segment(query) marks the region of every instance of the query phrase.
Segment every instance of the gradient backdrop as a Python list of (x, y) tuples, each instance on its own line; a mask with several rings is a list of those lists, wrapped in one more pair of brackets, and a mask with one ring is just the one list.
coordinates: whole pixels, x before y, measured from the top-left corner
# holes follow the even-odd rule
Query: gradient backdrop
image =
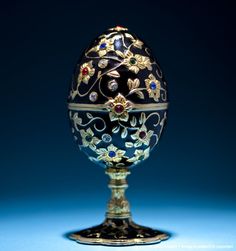
[[(103, 219), (106, 203), (109, 197), (109, 191), (106, 186), (108, 181), (103, 169), (88, 161), (87, 157), (80, 152), (73, 141), (68, 121), (66, 101), (72, 72), (79, 56), (92, 39), (110, 27), (118, 25), (125, 26), (145, 40), (152, 49), (162, 67), (168, 82), (170, 106), (167, 126), (158, 147), (146, 162), (134, 169), (129, 178), (130, 187), (127, 192), (136, 221), (173, 232), (174, 236), (171, 240), (159, 245), (206, 244), (235, 244), (229, 247), (235, 249), (236, 199), (235, 122), (236, 118), (235, 109), (235, 43), (234, 36), (236, 23), (234, 19), (235, 7), (230, 1), (137, 1), (89, 1), (59, 1), (1, 1), (0, 11), (1, 15), (1, 85), (0, 96), (1, 118), (0, 129), (1, 135), (0, 151), (1, 155), (0, 170), (0, 250), (58, 250), (103, 250), (103, 248), (81, 246), (62, 237), (65, 232), (99, 223)], [(185, 248), (176, 246), (176, 250)], [(158, 246), (148, 246), (154, 249)]]

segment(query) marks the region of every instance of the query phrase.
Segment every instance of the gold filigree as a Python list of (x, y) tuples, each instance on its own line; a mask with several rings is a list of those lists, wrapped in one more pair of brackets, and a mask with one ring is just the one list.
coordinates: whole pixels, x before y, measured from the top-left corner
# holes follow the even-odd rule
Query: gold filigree
[[(123, 55), (124, 61), (123, 62), (124, 65), (131, 71), (137, 74), (140, 71), (138, 70), (142, 70), (146, 68), (149, 70), (152, 70), (152, 66), (149, 58), (145, 56), (143, 56), (139, 54), (134, 54), (129, 50), (127, 50)], [(119, 53), (119, 56), (122, 56), (122, 54)]]
[(111, 144), (106, 148), (100, 148), (96, 150), (96, 152), (99, 156), (97, 158), (98, 160), (102, 160), (105, 161), (108, 166), (112, 166), (112, 162), (113, 162), (117, 163), (121, 161), (124, 156), (124, 155), (126, 152), (126, 151), (119, 149), (115, 146), (112, 144)]
[(136, 40), (132, 40), (133, 42), (133, 46), (137, 48), (142, 49), (143, 43), (143, 42), (137, 39)]
[(80, 72), (78, 78), (78, 84), (80, 84), (82, 82), (86, 84), (88, 84), (89, 79), (94, 75), (95, 71), (95, 69), (93, 67), (92, 60), (88, 62), (83, 64), (82, 65), (80, 68)]
[(161, 85), (159, 80), (157, 80), (153, 74), (150, 74), (148, 77), (148, 79), (145, 79), (146, 88), (150, 98), (152, 98), (156, 101), (158, 101), (160, 97), (160, 95)]
[(104, 38), (102, 38), (99, 42), (99, 44), (95, 47), (95, 51), (99, 54), (99, 57), (103, 57), (105, 55), (110, 51), (113, 51), (114, 49), (113, 40)]
[[(69, 110), (80, 111), (99, 111), (103, 112), (107, 111), (107, 105), (105, 104), (90, 104), (74, 103), (70, 103), (68, 104), (68, 108)], [(153, 111), (166, 110), (168, 107), (168, 103), (164, 102), (166, 103), (156, 103), (142, 104), (132, 103), (132, 110), (128, 111), (130, 112), (147, 111)]]
[(111, 99), (107, 102), (105, 104), (106, 107), (109, 112), (109, 116), (111, 121), (119, 120), (124, 121), (128, 121), (129, 115), (129, 113), (128, 113), (132, 108), (132, 103), (125, 98), (124, 96), (119, 93), (115, 98), (116, 99)]
[(131, 138), (136, 141), (134, 144), (135, 147), (138, 147), (142, 145), (143, 144), (148, 146), (150, 142), (150, 140), (154, 132), (155, 131), (150, 130), (148, 131), (146, 126), (143, 124), (135, 133), (131, 135)]
[(101, 140), (94, 136), (94, 132), (90, 129), (92, 128), (88, 128), (87, 130), (82, 129), (79, 131), (81, 135), (82, 139), (82, 143), (84, 147), (89, 147), (93, 150), (97, 149), (96, 148), (96, 145), (100, 143), (101, 141)]
[[(69, 113), (70, 118), (73, 123), (74, 126), (77, 131), (79, 131), (78, 125), (79, 126), (85, 127), (94, 122), (94, 124), (93, 126), (96, 131), (101, 132), (105, 130), (106, 128), (106, 122), (100, 117), (93, 117), (93, 115), (92, 114), (87, 112), (86, 115), (89, 120), (87, 123), (83, 123), (82, 119), (83, 118), (79, 117), (78, 112), (73, 113), (71, 110)], [(97, 127), (96, 123), (100, 125), (98, 126), (102, 128), (100, 128)], [(98, 122), (99, 120), (99, 124)], [(102, 127), (101, 126), (102, 124)]]
[(127, 84), (130, 90), (132, 90), (138, 88), (140, 84), (140, 80), (137, 78), (133, 80), (129, 78), (127, 82)]
[(144, 95), (142, 91), (143, 90), (145, 90), (145, 88), (138, 88), (140, 84), (140, 80), (137, 78), (133, 80), (129, 78), (127, 82), (127, 84), (129, 88), (130, 91), (127, 96), (132, 94), (135, 93), (136, 93), (136, 94), (140, 99), (144, 99)]
[(144, 150), (136, 149), (134, 153), (134, 157), (128, 159), (127, 161), (129, 162), (133, 162), (133, 164), (137, 164), (141, 161), (147, 159), (149, 157), (150, 147), (148, 147), (148, 148)]
[[(100, 37), (100, 39), (98, 43), (98, 44), (93, 47), (88, 51), (84, 54), (89, 58), (101, 58), (105, 56), (108, 52), (113, 51), (114, 51), (114, 46), (113, 44), (114, 40), (106, 37), (106, 36), (104, 37)], [(88, 54), (94, 51), (98, 53), (98, 57), (89, 57)]]
[(129, 48), (129, 50), (131, 46), (135, 46), (137, 48), (142, 49), (142, 47), (144, 43), (138, 39), (135, 39), (130, 33), (126, 33), (124, 34), (126, 38), (129, 38), (132, 42), (132, 44), (130, 44)]

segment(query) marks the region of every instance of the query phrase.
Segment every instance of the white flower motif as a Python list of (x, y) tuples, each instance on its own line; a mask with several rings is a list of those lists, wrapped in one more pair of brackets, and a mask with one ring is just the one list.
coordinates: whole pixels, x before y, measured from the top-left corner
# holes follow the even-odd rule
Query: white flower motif
[(94, 137), (94, 134), (92, 130), (90, 129), (92, 128), (88, 128), (86, 131), (83, 129), (80, 130), (80, 132), (82, 139), (82, 143), (84, 147), (89, 147), (93, 150), (95, 150), (96, 149), (96, 145), (100, 143), (102, 141), (96, 137)]
[(129, 116), (128, 112), (132, 109), (132, 103), (125, 98), (124, 96), (119, 93), (114, 99), (110, 99), (106, 104), (107, 109), (111, 112), (109, 114), (111, 122), (112, 121), (119, 120), (124, 121), (128, 121)]
[(134, 157), (128, 159), (127, 161), (129, 162), (133, 162), (134, 165), (135, 163), (135, 165), (142, 161), (143, 160), (147, 159), (149, 157), (150, 147), (146, 148), (148, 149), (142, 150), (136, 149), (134, 153)]
[(147, 127), (143, 124), (135, 133), (131, 135), (131, 138), (136, 141), (134, 144), (135, 147), (138, 147), (142, 145), (143, 144), (148, 146), (150, 142), (150, 138), (151, 138), (154, 132), (154, 131), (151, 130), (147, 131)]
[(97, 158), (98, 160), (102, 160), (106, 162), (108, 166), (111, 166), (113, 161), (117, 163), (121, 161), (124, 156), (124, 155), (126, 151), (122, 150), (119, 149), (112, 144), (111, 144), (106, 148), (101, 148), (96, 151), (99, 156)]

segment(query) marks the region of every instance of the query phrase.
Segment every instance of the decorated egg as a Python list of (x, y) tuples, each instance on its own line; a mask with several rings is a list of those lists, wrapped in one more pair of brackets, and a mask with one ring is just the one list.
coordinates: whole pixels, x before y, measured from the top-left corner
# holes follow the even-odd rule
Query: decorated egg
[(82, 151), (87, 154), (90, 160), (104, 167), (123, 168), (133, 167), (149, 157), (150, 153), (157, 145), (163, 130), (167, 116), (167, 88), (165, 79), (159, 65), (156, 60), (151, 51), (144, 42), (126, 28), (118, 26), (108, 30), (95, 39), (82, 56), (76, 67), (73, 75), (72, 84), (68, 99), (69, 116), (73, 134), (77, 144)]

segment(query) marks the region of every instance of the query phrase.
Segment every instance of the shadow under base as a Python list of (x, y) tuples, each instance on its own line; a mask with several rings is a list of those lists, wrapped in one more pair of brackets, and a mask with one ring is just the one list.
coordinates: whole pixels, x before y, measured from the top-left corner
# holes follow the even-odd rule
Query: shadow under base
[(167, 233), (147, 227), (141, 226), (133, 222), (131, 218), (119, 219), (111, 219), (107, 218), (102, 224), (86, 229), (76, 232), (70, 233), (67, 237), (79, 243), (86, 244), (97, 244), (111, 246), (122, 246), (135, 245), (152, 244), (160, 242), (169, 238), (171, 236)]

